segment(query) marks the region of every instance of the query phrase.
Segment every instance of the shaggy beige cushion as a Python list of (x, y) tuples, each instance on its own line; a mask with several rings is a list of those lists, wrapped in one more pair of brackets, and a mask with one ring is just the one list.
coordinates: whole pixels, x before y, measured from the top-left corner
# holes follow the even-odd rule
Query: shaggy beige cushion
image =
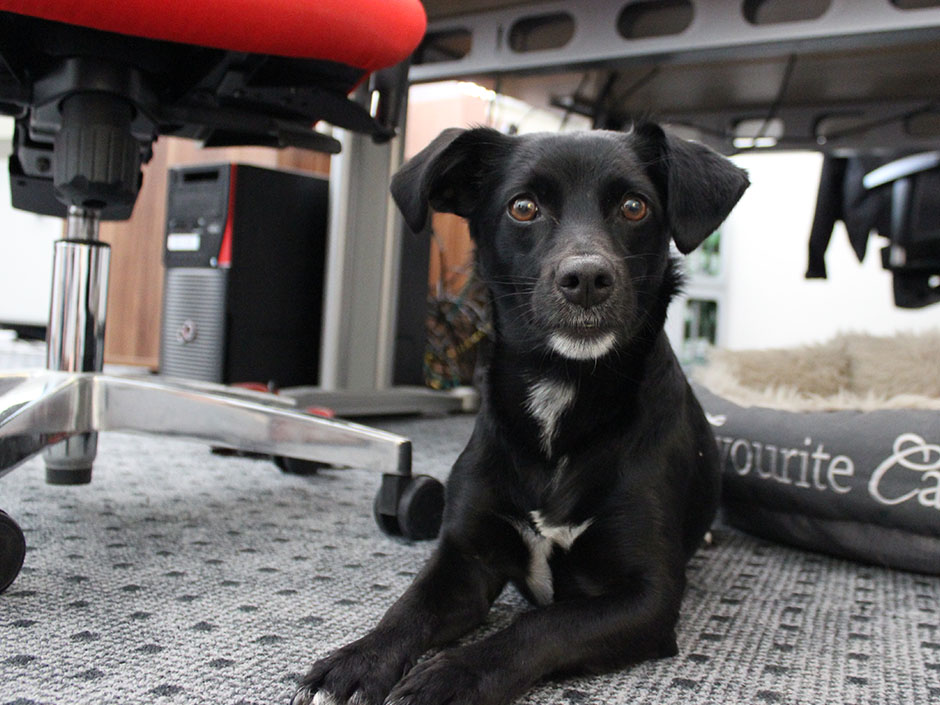
[(865, 410), (911, 408), (940, 410), (940, 328), (925, 333), (878, 337), (859, 334), (842, 334), (825, 343), (789, 349), (734, 351), (715, 349), (710, 353), (707, 365), (695, 371), (693, 378), (717, 394), (739, 405), (777, 408), (792, 411), (817, 411), (847, 409)]

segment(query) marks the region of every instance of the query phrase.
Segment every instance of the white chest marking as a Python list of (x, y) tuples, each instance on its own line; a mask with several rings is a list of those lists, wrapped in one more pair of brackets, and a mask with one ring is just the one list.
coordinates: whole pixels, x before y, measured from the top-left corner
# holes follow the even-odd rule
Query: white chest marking
[(557, 431), (557, 425), (560, 418), (570, 405), (574, 398), (575, 391), (573, 386), (560, 381), (550, 380), (538, 380), (532, 384), (526, 402), (526, 407), (538, 423), (541, 430), (541, 447), (547, 455), (551, 454), (552, 441)]
[(537, 604), (546, 605), (552, 601), (554, 592), (551, 568), (548, 562), (555, 545), (567, 552), (577, 539), (591, 524), (594, 519), (589, 519), (576, 526), (572, 525), (554, 525), (547, 523), (538, 510), (530, 513), (534, 526), (521, 522), (517, 522), (517, 528), (529, 551), (529, 562), (526, 583)]

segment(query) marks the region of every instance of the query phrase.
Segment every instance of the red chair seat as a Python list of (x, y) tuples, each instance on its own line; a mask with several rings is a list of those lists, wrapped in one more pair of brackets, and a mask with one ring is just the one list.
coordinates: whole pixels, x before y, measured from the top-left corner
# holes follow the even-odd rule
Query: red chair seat
[(235, 51), (307, 59), (320, 59), (338, 62), (369, 72), (398, 63), (408, 57), (422, 39), (426, 24), (424, 9), (418, 0), (0, 0), (0, 10), (127, 35)]

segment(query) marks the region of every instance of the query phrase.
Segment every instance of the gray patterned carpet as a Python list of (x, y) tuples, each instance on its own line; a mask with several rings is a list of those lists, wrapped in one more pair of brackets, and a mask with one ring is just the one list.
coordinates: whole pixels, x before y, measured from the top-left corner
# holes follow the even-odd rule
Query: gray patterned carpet
[[(108, 433), (101, 438), (94, 483), (77, 489), (45, 486), (41, 462), (36, 459), (0, 480), (0, 505), (23, 526), (29, 547), (23, 574), (0, 599), (0, 705), (284, 703), (308, 662), (364, 632), (403, 589), (431, 550), (430, 544), (407, 544), (382, 536), (370, 515), (379, 475), (363, 470), (326, 471), (309, 478), (284, 475), (271, 462), (213, 455), (202, 445)], [(880, 569), (780, 547), (720, 528), (716, 546), (694, 557), (680, 628), (680, 655), (611, 675), (546, 682), (521, 701), (530, 705), (764, 703), (923, 705), (940, 703), (940, 582), (938, 578)], [(471, 417), (393, 420), (382, 426), (413, 438), (416, 470), (443, 478), (470, 431)], [(505, 626), (526, 605), (509, 590), (499, 600), (482, 632)]]

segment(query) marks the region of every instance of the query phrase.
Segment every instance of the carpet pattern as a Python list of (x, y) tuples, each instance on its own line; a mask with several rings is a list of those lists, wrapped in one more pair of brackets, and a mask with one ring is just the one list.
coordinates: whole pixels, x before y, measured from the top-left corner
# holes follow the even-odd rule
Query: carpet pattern
[[(0, 599), (0, 705), (69, 704), (204, 703), (258, 704), (287, 703), (297, 681), (311, 661), (365, 632), (408, 584), (433, 547), (428, 543), (410, 544), (381, 535), (372, 517), (372, 504), (380, 476), (365, 470), (328, 470), (307, 478), (283, 474), (270, 461), (214, 455), (202, 445), (142, 436), (102, 434), (93, 484), (81, 488), (45, 486), (41, 460), (35, 459), (0, 480), (0, 506), (23, 527), (29, 548), (23, 573)], [(693, 560), (679, 630), (680, 655), (611, 674), (544, 682), (518, 702), (528, 705), (750, 703), (920, 705), (940, 702), (940, 579), (863, 565), (774, 545), (721, 527), (714, 547), (701, 550)], [(385, 420), (381, 426), (414, 439), (415, 471), (443, 478), (469, 435), (472, 417)], [(487, 621), (470, 639), (507, 625), (527, 604), (509, 589), (498, 600)]]

